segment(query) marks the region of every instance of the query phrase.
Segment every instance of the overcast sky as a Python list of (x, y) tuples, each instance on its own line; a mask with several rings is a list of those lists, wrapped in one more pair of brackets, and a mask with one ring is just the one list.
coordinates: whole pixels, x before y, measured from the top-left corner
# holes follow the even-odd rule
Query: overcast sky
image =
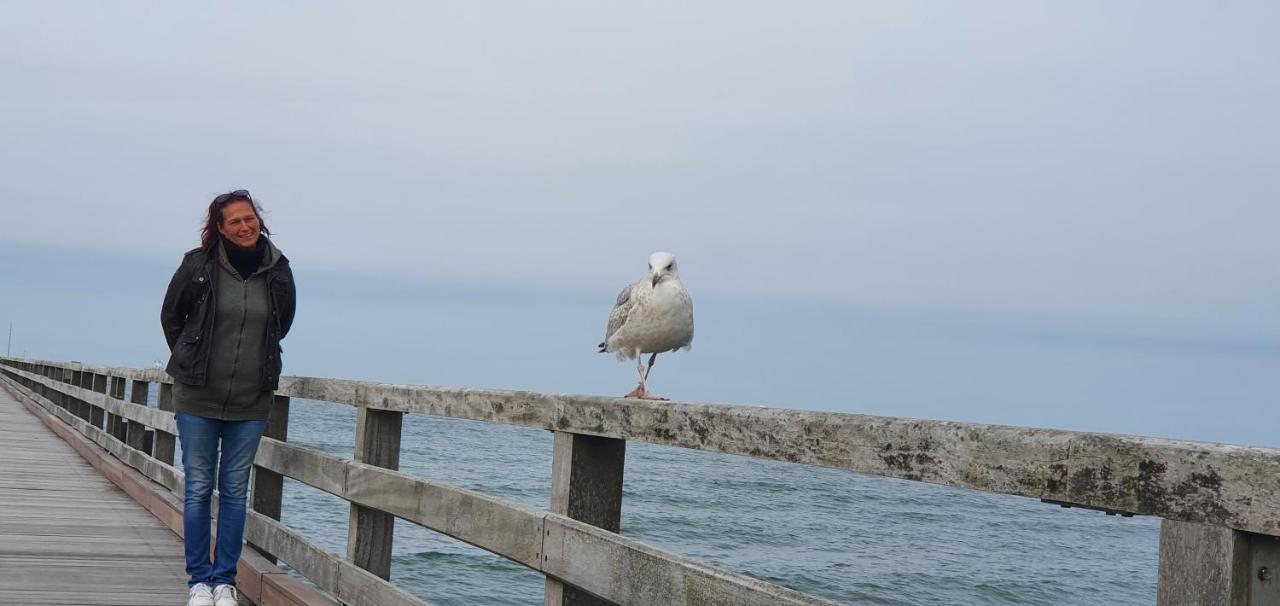
[(643, 273), (649, 252), (672, 250), (696, 302), (698, 333), (693, 351), (659, 358), (652, 388), (675, 398), (1188, 437), (1280, 446), (1275, 396), (1280, 369), (1280, 111), (1280, 5), (1273, 3), (909, 3), (622, 2), (203, 5), (163, 3), (25, 3), (6, 7), (0, 36), (0, 321), (15, 322), (15, 354), (140, 366), (167, 355), (157, 322), (159, 298), (182, 252), (195, 245), (202, 209), (217, 192), (247, 187), (263, 202), (277, 243), (293, 261), (300, 286), (299, 322), (286, 344), (286, 373), (389, 381), (620, 394), (633, 387), (633, 369), (592, 353), (617, 290)]

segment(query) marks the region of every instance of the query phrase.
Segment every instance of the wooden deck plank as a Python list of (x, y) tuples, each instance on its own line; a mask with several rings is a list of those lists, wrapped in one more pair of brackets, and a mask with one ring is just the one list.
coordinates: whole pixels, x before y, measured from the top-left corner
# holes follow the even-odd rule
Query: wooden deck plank
[(181, 539), (104, 477), (4, 391), (0, 389), (0, 604), (39, 605), (169, 606), (186, 602), (186, 580)]

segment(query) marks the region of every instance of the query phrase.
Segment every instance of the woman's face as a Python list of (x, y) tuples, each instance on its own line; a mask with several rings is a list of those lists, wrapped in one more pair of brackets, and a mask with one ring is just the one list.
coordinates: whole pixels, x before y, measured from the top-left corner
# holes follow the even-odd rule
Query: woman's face
[(260, 236), (260, 223), (251, 203), (244, 201), (237, 201), (226, 204), (221, 210), (222, 221), (218, 228), (219, 233), (229, 241), (240, 248), (247, 249), (255, 247)]

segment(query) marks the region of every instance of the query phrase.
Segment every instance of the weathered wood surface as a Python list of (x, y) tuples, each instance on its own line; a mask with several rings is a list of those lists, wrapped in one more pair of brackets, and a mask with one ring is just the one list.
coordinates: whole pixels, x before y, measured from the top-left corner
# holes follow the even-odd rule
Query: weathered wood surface
[[(106, 393), (112, 398), (123, 401), (125, 392), (126, 381), (122, 378), (116, 377), (110, 377), (100, 374), (85, 372), (83, 375), (85, 379), (84, 387), (90, 387), (93, 391)], [(121, 417), (113, 415), (115, 423), (105, 427), (107, 431), (123, 441), (125, 437), (126, 425)], [(102, 423), (96, 423), (91, 420), (91, 424), (97, 427), (104, 427)], [(89, 404), (94, 411), (103, 410), (99, 407)]]
[[(394, 536), (394, 517), (388, 513), (354, 503), (350, 504), (347, 550), (347, 557), (351, 562), (383, 579), (390, 579), (392, 545)], [(354, 451), (355, 461), (392, 470), (398, 470), (403, 420), (403, 413), (361, 407), (357, 414)]]
[(515, 505), (478, 493), (423, 480), (394, 471), (333, 457), (308, 448), (263, 438), (255, 464), (330, 493), (351, 502), (380, 510), (503, 556), (530, 567), (538, 568), (542, 541), (540, 518), (544, 512)]
[(292, 396), (364, 406), (510, 424), (816, 465), (978, 490), (1040, 498), (1171, 519), (1229, 526), (1264, 534), (1280, 536), (1280, 454), (1280, 450), (1118, 435), (752, 407), (629, 400), (589, 396), (566, 396), (519, 392), (408, 387), (323, 379), (289, 378), (280, 387)]
[(38, 360), (30, 360), (0, 356), (0, 360), (11, 365), (25, 364), (33, 369), (40, 366), (48, 367), (58, 372), (65, 371), (66, 375), (51, 375), (51, 377), (64, 377), (70, 381), (73, 372), (94, 373), (114, 377), (166, 384), (172, 384), (174, 380), (162, 369), (142, 369), (127, 367), (118, 367), (86, 364), (77, 362), (69, 362)]
[(0, 388), (0, 490), (0, 604), (69, 605), (173, 606), (187, 601), (182, 541), (107, 479), (102, 476), (7, 393)]
[[(175, 494), (183, 491), (183, 475), (129, 447), (109, 433), (91, 425), (0, 372), (0, 387), (9, 388), (27, 404), (41, 408), (40, 414), (46, 413), (57, 419), (43, 421), (55, 424), (54, 431), (94, 467), (136, 501), (141, 503), (174, 533), (180, 534), (183, 526), (181, 498)], [(339, 606), (336, 602), (306, 584), (286, 574), (251, 548), (246, 548), (238, 565), (238, 580), (241, 606), (249, 606), (255, 603), (265, 606)], [(370, 601), (352, 602), (352, 606), (382, 605), (378, 592), (365, 595)], [(215, 517), (218, 503), (216, 496), (212, 503)]]
[(1247, 534), (1227, 528), (1184, 522), (1164, 521), (1161, 526), (1157, 600), (1157, 606), (1178, 606), (1189, 604), (1200, 606), (1249, 606), (1250, 558)]
[(72, 399), (84, 401), (93, 406), (98, 406), (130, 422), (135, 422), (176, 435), (177, 433), (176, 423), (172, 414), (158, 409), (128, 402), (108, 395), (61, 382), (32, 372), (5, 366), (4, 371), (25, 379), (30, 380), (67, 396)]
[[(815, 465), (983, 491), (1045, 499), (1103, 509), (1229, 527), (1279, 537), (1280, 533), (1280, 449), (1252, 447), (1120, 435), (767, 408), (505, 391), (423, 387), (307, 377), (281, 377), (279, 395), (382, 409), (508, 424)], [(158, 371), (64, 364), (65, 369), (154, 377)]]
[[(1259, 568), (1280, 566), (1280, 450), (1115, 435), (721, 405), (639, 401), (597, 397), (407, 386), (286, 376), (278, 394), (358, 406), (365, 416), (411, 412), (548, 429), (571, 440), (631, 440), (809, 464), (999, 493), (1019, 495), (1115, 511), (1160, 516), (1167, 520), (1161, 555), (1161, 601), (1199, 589), (1234, 604), (1243, 590), (1251, 603), (1280, 602), (1276, 583), (1265, 578)], [(349, 462), (267, 439), (256, 464), (346, 498), (360, 509), (387, 512), (503, 555), (602, 598), (622, 603), (645, 601), (700, 603), (822, 603), (809, 596), (677, 558), (560, 514), (534, 511), (463, 490), (434, 484), (365, 464)], [(46, 377), (151, 376), (152, 372), (71, 365), (20, 365), (23, 370), (4, 370), (33, 382), (52, 397), (72, 404), (62, 418), (99, 442), (105, 433), (70, 415), (89, 412), (79, 401), (113, 410), (119, 402)], [(309, 555), (302, 538), (281, 526), (262, 538), (285, 546), (332, 583), (346, 563), (329, 554)], [(571, 514), (571, 491), (562, 491), (561, 507)], [(453, 513), (461, 509), (471, 514), (462, 520)], [(121, 408), (122, 416), (146, 414)], [(131, 461), (138, 452), (116, 454)], [(149, 470), (163, 476), (166, 465)]]
[(831, 605), (835, 603), (749, 577), (732, 573), (660, 551), (640, 543), (564, 516), (548, 514), (545, 520), (545, 535), (543, 572), (583, 589), (592, 594), (620, 604), (673, 604), (735, 606), (815, 605)]
[(1250, 573), (1250, 597), (1255, 605), (1280, 604), (1280, 538), (1253, 534), (1249, 535), (1251, 556)]
[[(176, 494), (182, 494), (184, 488), (182, 479), (183, 475), (173, 467), (141, 452), (128, 447), (108, 431), (94, 426), (57, 405), (53, 401), (28, 390), (27, 394), (41, 401), (41, 404), (46, 410), (127, 465), (137, 470)], [(11, 373), (10, 369), (3, 369), (3, 373)], [(38, 387), (43, 387), (43, 383), (34, 383)]]
[(1190, 604), (1198, 606), (1280, 606), (1280, 539), (1221, 527), (1165, 520), (1161, 525), (1157, 601), (1157, 606), (1180, 606)]
[(256, 512), (249, 511), (246, 520), (246, 536), (254, 545), (258, 545), (287, 562), (301, 574), (345, 603), (356, 605), (381, 606), (425, 606), (429, 603), (407, 593), (375, 575), (338, 556), (327, 551), (279, 522)]
[[(280, 549), (279, 557), (312, 580), (320, 587), (354, 606), (404, 605), (423, 606), (428, 603), (406, 593), (393, 585), (332, 554), (324, 552), (300, 534), (256, 512), (250, 512), (246, 527), (246, 538), (250, 543)], [(184, 486), (182, 473), (128, 446), (103, 429), (95, 427), (46, 399), (39, 403), (47, 411), (130, 467), (177, 494), (182, 494)], [(261, 587), (261, 594), (266, 604), (330, 604), (304, 586), (293, 587), (291, 595), (280, 587), (297, 583), (280, 574), (271, 574), (272, 582)], [(30, 397), (41, 399), (37, 394), (27, 392)], [(215, 515), (218, 501), (212, 503)], [(326, 574), (330, 568), (337, 572)], [(247, 603), (242, 593), (242, 604)], [(177, 562), (182, 563), (181, 552)], [(326, 586), (324, 582), (337, 582)]]
[[(255, 466), (253, 474), (253, 483), (250, 501), (251, 509), (271, 519), (281, 520), (283, 505), (283, 476), (270, 470)], [(290, 401), (287, 397), (275, 396), (269, 414), (268, 421), (263, 436), (282, 441), (287, 441)], [(263, 556), (275, 563), (275, 556), (261, 546), (256, 546), (263, 552)]]
[[(177, 436), (161, 429), (155, 429), (154, 448), (153, 452), (155, 457), (166, 464), (173, 465), (176, 451)], [(172, 391), (172, 384), (160, 384), (157, 399), (157, 409), (172, 414), (174, 410)]]
[[(556, 577), (560, 581), (583, 588), (600, 597), (619, 604), (827, 604), (831, 602), (731, 572), (718, 570), (644, 545), (561, 515), (535, 510), (470, 491), (426, 481), (375, 466), (355, 463), (302, 447), (263, 438), (256, 464), (363, 506), (384, 511), (411, 522), (445, 534)], [(659, 588), (665, 582), (681, 582), (681, 587)], [(674, 601), (652, 600), (655, 595), (672, 596)], [(273, 547), (254, 538), (253, 542), (271, 551)], [(585, 558), (592, 561), (567, 562), (566, 558)]]
[[(626, 442), (618, 439), (560, 432), (555, 432), (553, 439), (552, 480), (549, 511), (616, 533), (620, 530), (625, 462)], [(548, 576), (544, 586), (544, 606), (602, 606), (607, 603), (583, 591)]]

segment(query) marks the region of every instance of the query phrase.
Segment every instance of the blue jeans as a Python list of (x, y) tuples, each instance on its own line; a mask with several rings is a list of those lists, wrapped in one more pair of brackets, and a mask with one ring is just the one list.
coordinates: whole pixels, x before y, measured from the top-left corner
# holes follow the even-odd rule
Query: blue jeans
[[(267, 421), (225, 421), (176, 412), (185, 476), (184, 511), (183, 515), (186, 568), (190, 587), (197, 583), (220, 584), (234, 584), (238, 561), (242, 550), (250, 470)], [(211, 519), (211, 500), (216, 476), (219, 495), (216, 555), (210, 561)]]

